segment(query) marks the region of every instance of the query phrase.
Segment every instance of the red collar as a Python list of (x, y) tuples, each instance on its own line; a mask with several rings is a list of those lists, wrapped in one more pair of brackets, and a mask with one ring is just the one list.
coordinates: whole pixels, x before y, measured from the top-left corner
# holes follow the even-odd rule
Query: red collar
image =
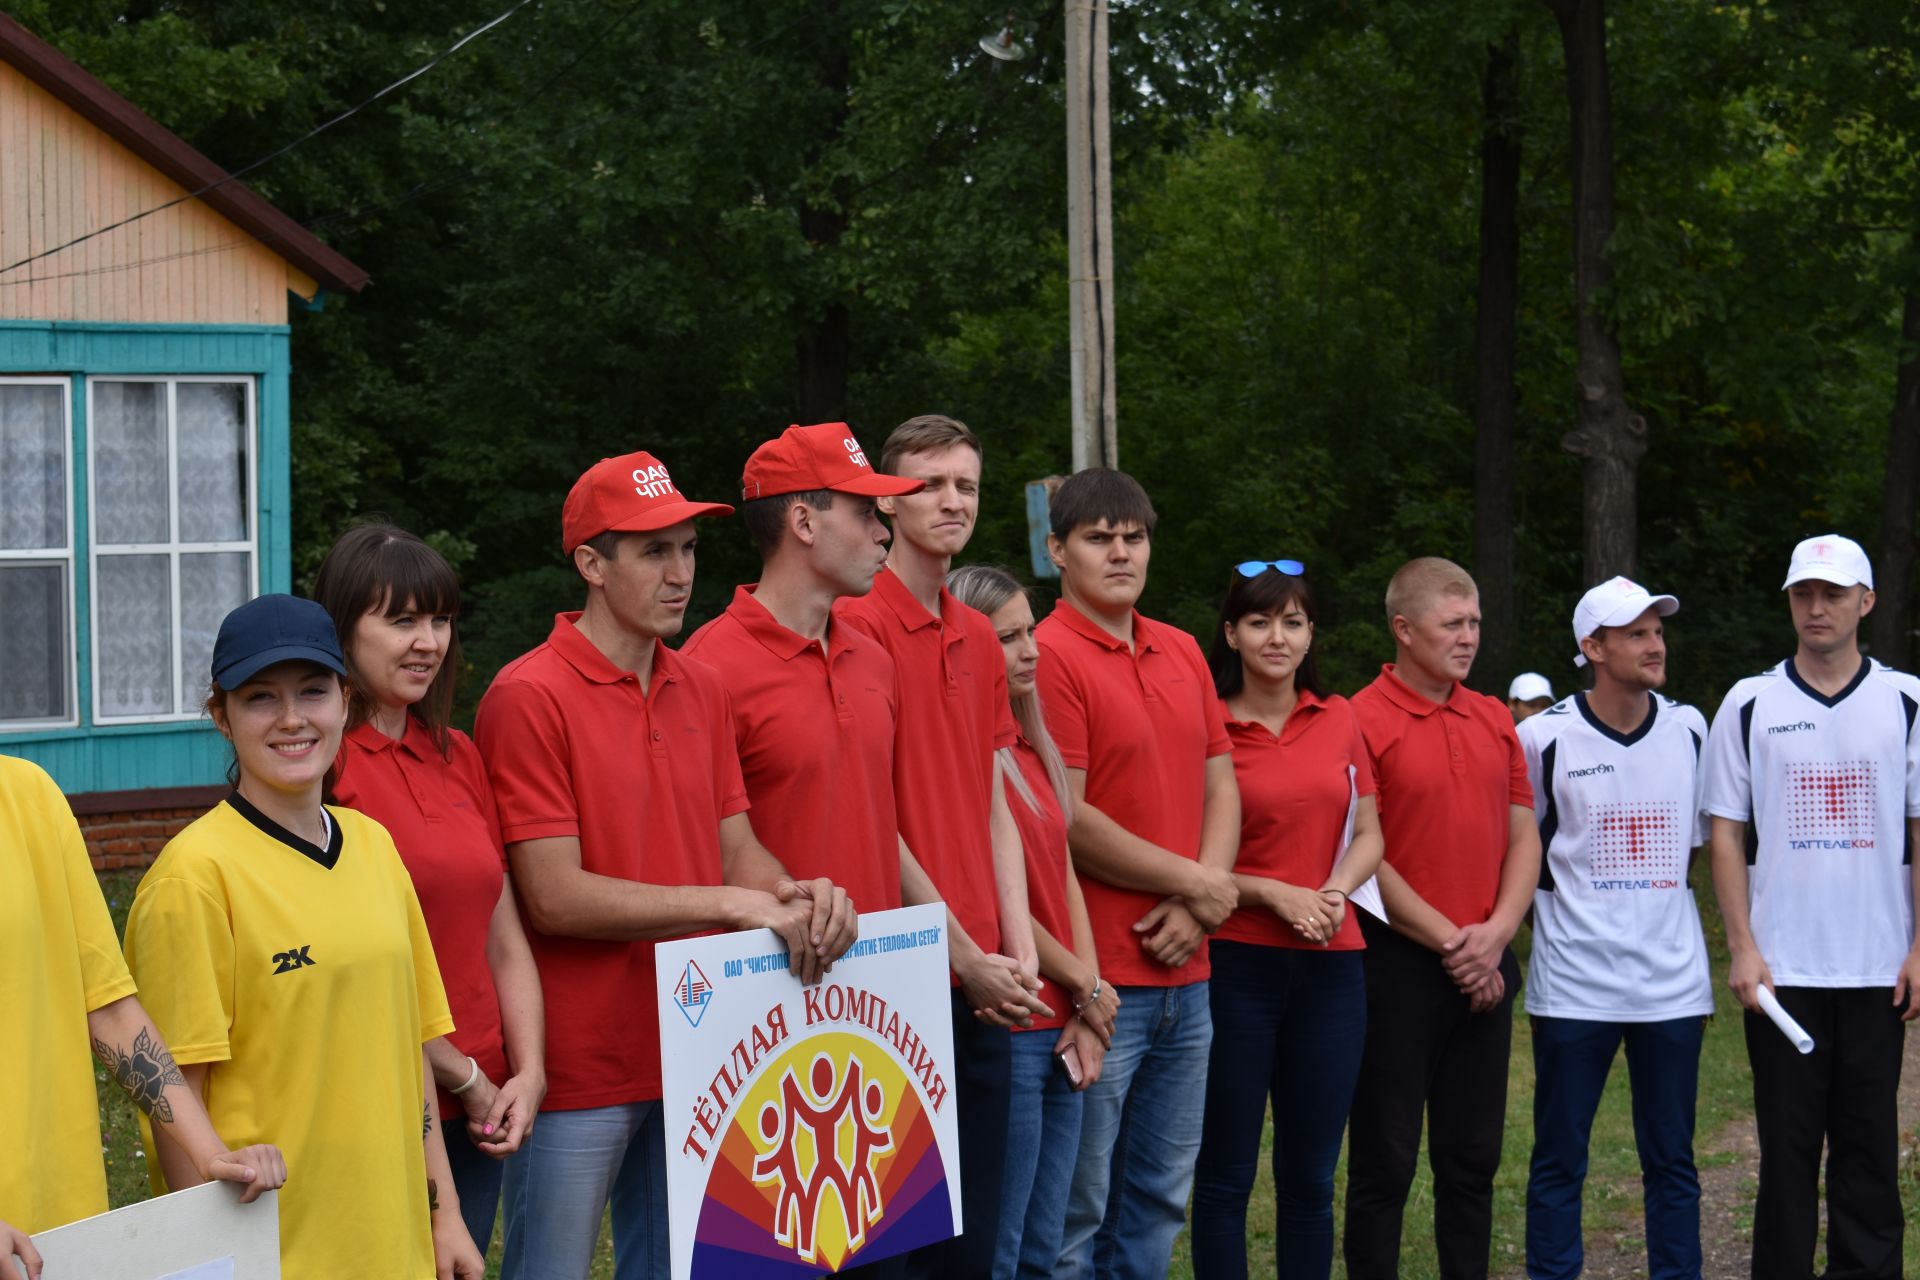
[(374, 753), (402, 748), (419, 760), (439, 759), (439, 753), (427, 728), (415, 715), (408, 713), (405, 731), (401, 739), (390, 738), (369, 720), (364, 721), (347, 731), (346, 738), (360, 748)]
[[(624, 681), (637, 683), (636, 673), (617, 667), (581, 632), (576, 623), (582, 615), (580, 611), (558, 613), (547, 643), (586, 680), (598, 684), (616, 684)], [(678, 679), (682, 668), (681, 660), (675, 652), (656, 640), (653, 658), (653, 688)]]
[(941, 616), (937, 618), (926, 609), (889, 566), (883, 566), (874, 581), (872, 594), (895, 615), (903, 630), (910, 632), (948, 620), (958, 603), (944, 585), (940, 589), (939, 603), (941, 608)]
[(1397, 674), (1395, 663), (1383, 664), (1380, 676), (1373, 683), (1394, 705), (1411, 715), (1421, 717), (1445, 710), (1464, 717), (1471, 715), (1464, 706), (1463, 688), (1456, 682), (1452, 686), (1446, 702), (1435, 702), (1411, 688)]
[[(1293, 712), (1289, 715), (1288, 724), (1293, 723), (1294, 717), (1303, 711), (1317, 711), (1325, 708), (1325, 699), (1318, 695), (1301, 689), (1297, 695), (1297, 702)], [(1218, 699), (1224, 718), (1229, 725), (1256, 726), (1265, 727), (1256, 721), (1245, 721), (1234, 717), (1228, 707), (1227, 699)]]
[[(817, 649), (817, 644), (780, 623), (756, 597), (757, 583), (738, 586), (727, 611), (744, 630), (782, 661), (788, 661), (811, 649)], [(835, 625), (830, 611), (828, 628), (829, 640), (836, 658), (840, 653), (858, 651), (866, 645), (867, 639), (856, 627)]]
[[(1062, 624), (1084, 638), (1112, 651), (1125, 652), (1128, 648), (1127, 643), (1114, 636), (1063, 597), (1057, 600), (1051, 616), (1060, 619)], [(1152, 632), (1150, 621), (1134, 609), (1131, 615), (1135, 649), (1140, 652), (1157, 651), (1160, 647)]]

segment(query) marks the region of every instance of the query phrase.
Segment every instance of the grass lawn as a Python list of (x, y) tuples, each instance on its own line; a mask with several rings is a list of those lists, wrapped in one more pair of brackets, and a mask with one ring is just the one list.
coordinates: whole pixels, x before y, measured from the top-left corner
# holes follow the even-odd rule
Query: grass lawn
[[(1738, 1005), (1722, 982), (1726, 966), (1725, 941), (1710, 890), (1698, 894), (1715, 977), (1718, 1011), (1707, 1027), (1702, 1053), (1696, 1131), (1702, 1147), (1728, 1123), (1751, 1113), (1751, 1087)], [(1493, 1273), (1521, 1273), (1524, 1265), (1524, 1205), (1532, 1129), (1533, 1068), (1529, 1020), (1515, 1010), (1503, 1161), (1496, 1179), (1492, 1260)], [(1640, 1215), (1639, 1172), (1633, 1137), (1624, 1053), (1617, 1056), (1593, 1128), (1584, 1222), (1589, 1232), (1624, 1225)], [(1401, 1275), (1408, 1277), (1437, 1276), (1431, 1231), (1433, 1200), (1431, 1178), (1423, 1157), (1410, 1195), (1403, 1231)], [(1252, 1275), (1274, 1274), (1273, 1195), (1270, 1169), (1263, 1166), (1255, 1188), (1248, 1221), (1249, 1264)], [(1184, 1233), (1176, 1245), (1172, 1276), (1186, 1278), (1192, 1275)], [(1336, 1180), (1335, 1222), (1337, 1234), (1343, 1210), (1345, 1153)], [(1524, 969), (1530, 935), (1524, 927), (1515, 945)], [(1335, 1276), (1345, 1275), (1336, 1244)], [(1262, 1148), (1271, 1149), (1271, 1123)], [(1707, 879), (1703, 868), (1695, 880)]]
[[(1750, 1082), (1738, 1008), (1724, 985), (1726, 946), (1710, 890), (1698, 894), (1713, 963), (1719, 1012), (1707, 1026), (1700, 1075), (1697, 1134), (1702, 1149), (1728, 1124), (1751, 1113)], [(1638, 1218), (1640, 1192), (1623, 1056), (1617, 1059), (1594, 1126), (1585, 1209), (1588, 1231), (1622, 1226)], [(1504, 1159), (1496, 1181), (1493, 1271), (1519, 1273), (1523, 1263), (1524, 1198), (1531, 1129), (1533, 1074), (1528, 1022), (1524, 1016), (1515, 1016)], [(97, 1072), (111, 1203), (116, 1207), (148, 1197), (136, 1112), (102, 1070)], [(1431, 1239), (1432, 1185), (1423, 1161), (1410, 1197), (1403, 1240), (1402, 1275), (1416, 1277), (1436, 1275)], [(1270, 1172), (1262, 1169), (1249, 1214), (1249, 1255), (1253, 1275), (1273, 1274), (1272, 1187)], [(123, 930), (138, 872), (103, 874), (101, 882), (117, 927)], [(1904, 1162), (1902, 1190), (1910, 1221), (1920, 1203), (1920, 1170), (1910, 1158)], [(604, 1226), (592, 1278), (611, 1280), (611, 1251)], [(1920, 1228), (1907, 1231), (1907, 1273), (1920, 1275)], [(1191, 1277), (1184, 1233), (1176, 1245), (1172, 1276)], [(1525, 962), (1525, 930), (1516, 942)], [(1344, 1189), (1344, 1172), (1337, 1178), (1337, 1198)], [(498, 1233), (490, 1256), (499, 1258)], [(1344, 1274), (1336, 1256), (1335, 1275)], [(1342, 1209), (1336, 1200), (1336, 1225)], [(1704, 869), (1694, 879), (1705, 882)]]

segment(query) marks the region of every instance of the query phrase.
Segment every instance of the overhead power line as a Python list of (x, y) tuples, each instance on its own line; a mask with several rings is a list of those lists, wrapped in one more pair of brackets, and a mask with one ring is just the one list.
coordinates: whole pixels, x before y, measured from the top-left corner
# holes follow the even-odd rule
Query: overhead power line
[[(518, 95), (509, 108), (510, 114), (544, 98), (549, 91), (595, 53), (614, 48), (612, 37), (641, 10), (641, 0), (633, 0), (616, 17), (576, 50), (570, 58), (530, 89)], [(302, 224), (311, 232), (344, 221), (359, 222), (437, 191), (466, 183), (477, 175), (472, 171), (444, 174), (437, 178), (423, 180), (397, 197), (367, 208), (352, 207), (309, 219)], [(543, 145), (550, 146), (623, 108), (608, 108), (573, 126), (542, 138)], [(640, 95), (643, 100), (657, 90), (649, 90)]]
[(0, 289), (11, 287), (25, 288), (60, 280), (101, 275), (144, 268), (176, 260), (232, 251), (244, 247), (250, 241), (238, 240), (199, 248), (143, 258), (128, 262), (12, 280), (0, 280)]
[(196, 198), (243, 177), (284, 155), (360, 112), (386, 96), (428, 72), (480, 36), (502, 24), (535, 0), (519, 0), (511, 7), (461, 38), (427, 61), (362, 101), (264, 156), (216, 181), (108, 225), (83, 234), (58, 245), (0, 267), (0, 274), (12, 271)]
[[(396, 196), (369, 207), (350, 207), (309, 219), (302, 224), (310, 230), (332, 229), (341, 224), (355, 225), (434, 193), (460, 188), (484, 176), (476, 166), (422, 180)], [(667, 92), (672, 82), (664, 78), (616, 104), (606, 106), (561, 129), (541, 135), (528, 149), (528, 155), (549, 152), (559, 143), (616, 116), (632, 114), (639, 106)], [(636, 0), (617, 18), (583, 46), (575, 56), (512, 104), (513, 112), (543, 99), (549, 90), (594, 53), (615, 47), (609, 38), (641, 8), (641, 0)], [(805, 13), (747, 43), (728, 47), (723, 57), (728, 60), (742, 59), (777, 45), (816, 21), (814, 15)]]

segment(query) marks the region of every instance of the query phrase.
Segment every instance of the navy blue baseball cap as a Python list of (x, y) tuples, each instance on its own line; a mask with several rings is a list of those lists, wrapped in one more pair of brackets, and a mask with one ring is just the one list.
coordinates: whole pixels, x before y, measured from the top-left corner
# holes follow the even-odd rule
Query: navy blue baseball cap
[(317, 602), (285, 594), (266, 594), (233, 609), (221, 623), (212, 653), (211, 674), (214, 682), (224, 690), (234, 690), (268, 666), (287, 661), (309, 661), (346, 676), (347, 670), (330, 614)]

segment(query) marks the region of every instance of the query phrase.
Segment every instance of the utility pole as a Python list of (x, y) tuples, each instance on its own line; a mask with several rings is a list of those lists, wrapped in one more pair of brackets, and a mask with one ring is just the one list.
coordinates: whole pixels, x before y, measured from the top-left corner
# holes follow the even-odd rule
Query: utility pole
[(1070, 337), (1072, 386), (1072, 467), (1075, 472), (1091, 466), (1118, 467), (1114, 377), (1114, 326), (1110, 160), (1108, 0), (1065, 0), (1068, 120)]

